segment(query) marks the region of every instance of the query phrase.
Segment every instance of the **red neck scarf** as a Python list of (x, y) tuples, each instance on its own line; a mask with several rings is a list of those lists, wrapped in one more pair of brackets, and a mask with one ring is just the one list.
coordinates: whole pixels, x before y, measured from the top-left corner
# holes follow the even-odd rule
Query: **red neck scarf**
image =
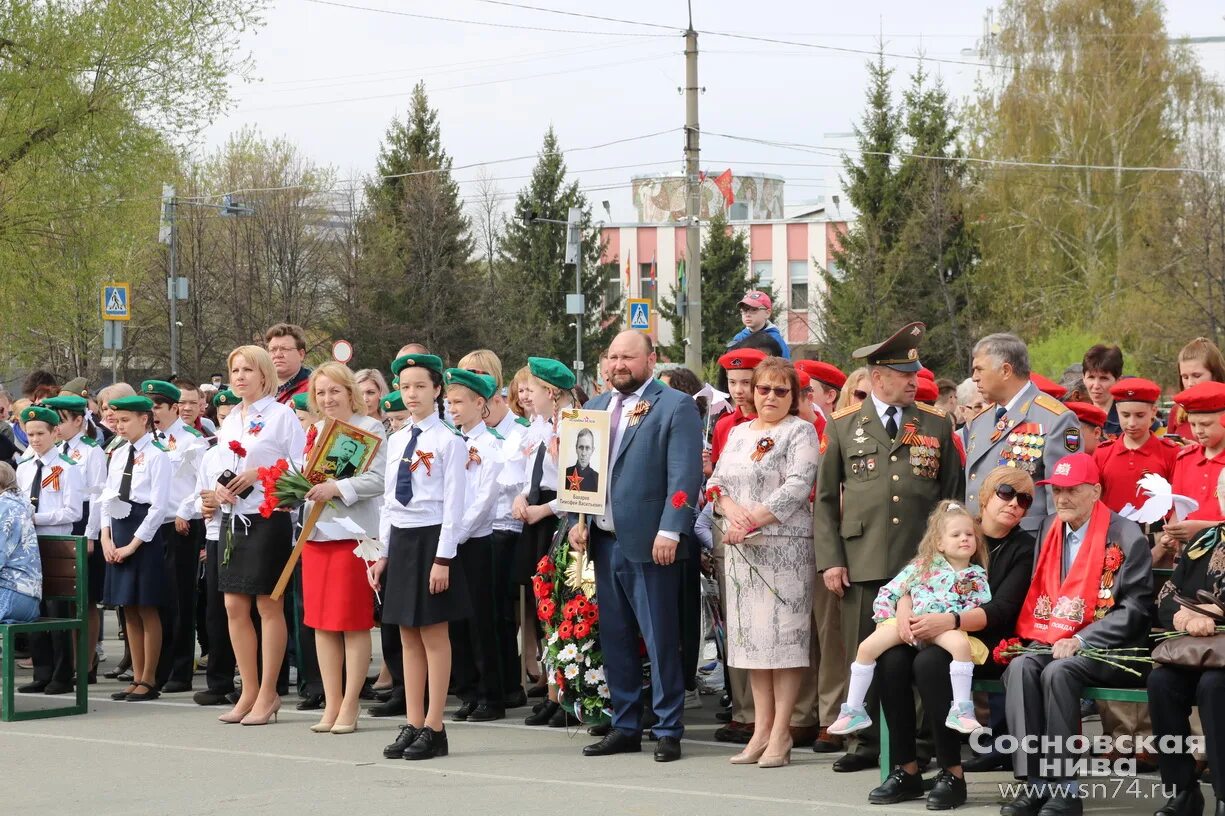
[(1030, 587), (1017, 622), (1016, 631), (1022, 637), (1049, 644), (1074, 634), (1093, 620), (1101, 585), (1111, 510), (1099, 500), (1094, 506), (1085, 536), (1066, 576), (1061, 579), (1065, 523), (1053, 523), (1042, 544)]

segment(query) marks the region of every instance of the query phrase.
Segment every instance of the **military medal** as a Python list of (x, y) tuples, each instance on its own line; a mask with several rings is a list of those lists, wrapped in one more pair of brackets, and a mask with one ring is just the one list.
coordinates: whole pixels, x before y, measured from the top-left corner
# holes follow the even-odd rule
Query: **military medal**
[(765, 454), (772, 450), (775, 444), (774, 440), (770, 437), (763, 437), (757, 441), (754, 452), (750, 456), (751, 460), (756, 461), (761, 461)]
[(651, 403), (640, 399), (631, 410), (628, 416), (628, 427), (635, 427), (647, 414), (651, 407)]

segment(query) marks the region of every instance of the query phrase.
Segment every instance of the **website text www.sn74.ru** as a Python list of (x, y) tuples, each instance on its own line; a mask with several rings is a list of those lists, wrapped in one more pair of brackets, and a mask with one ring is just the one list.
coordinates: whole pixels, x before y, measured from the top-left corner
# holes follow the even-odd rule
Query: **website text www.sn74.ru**
[(1160, 781), (1135, 777), (1061, 783), (1030, 783), (1019, 781), (999, 785), (1000, 792), (1007, 802), (1022, 794), (1032, 798), (1071, 798), (1101, 800), (1115, 800), (1123, 798), (1144, 799), (1164, 799), (1174, 796), (1176, 792), (1170, 787), (1162, 785)]

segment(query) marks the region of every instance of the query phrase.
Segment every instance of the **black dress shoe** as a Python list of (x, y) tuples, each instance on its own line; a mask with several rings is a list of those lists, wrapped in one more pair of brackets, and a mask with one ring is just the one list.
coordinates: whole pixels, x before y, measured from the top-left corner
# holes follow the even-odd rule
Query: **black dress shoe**
[(575, 727), (579, 725), (580, 721), (559, 705), (557, 709), (548, 720), (548, 726), (552, 728)]
[(53, 680), (47, 683), (44, 689), (44, 694), (49, 695), (58, 695), (70, 693), (74, 690), (74, 686), (72, 682), (56, 681)]
[(942, 769), (935, 777), (935, 783), (927, 795), (926, 806), (927, 810), (945, 810), (955, 808), (966, 803), (967, 799), (967, 789), (965, 779), (957, 777), (947, 770)]
[(95, 685), (98, 683), (98, 679), (96, 667), (88, 673), (87, 677), (87, 681), (88, 685)]
[(654, 760), (657, 762), (671, 762), (681, 759), (681, 749), (680, 740), (675, 737), (664, 736), (659, 738), (654, 753)]
[(714, 716), (714, 717), (717, 722), (724, 723), (730, 722), (732, 718), (732, 711), (729, 709), (717, 711)]
[(1038, 812), (1038, 816), (1081, 816), (1083, 812), (1083, 800), (1078, 797), (1066, 796), (1052, 796)]
[(583, 756), (605, 756), (622, 753), (637, 753), (641, 751), (641, 735), (633, 735), (613, 729), (598, 742), (584, 747)]
[(306, 694), (296, 706), (296, 710), (305, 711), (319, 710), (324, 707), (325, 699), (323, 694)]
[(449, 748), (447, 736), (445, 729), (436, 732), (427, 726), (418, 731), (416, 738), (403, 753), (403, 759), (408, 760), (424, 760), (442, 756), (448, 756)]
[(1007, 754), (992, 752), (973, 756), (962, 763), (964, 773), (982, 773), (1003, 770), (1010, 763)]
[(359, 699), (364, 700), (372, 700), (376, 699), (372, 681), (367, 677), (359, 694)]
[(476, 707), (475, 702), (468, 702), (463, 704), (452, 714), (451, 720), (457, 722), (464, 722), (468, 720), (471, 713)]
[(193, 702), (198, 705), (205, 706), (220, 705), (229, 702), (229, 696), (230, 692), (206, 689), (196, 692), (193, 696)]
[(714, 731), (714, 739), (719, 742), (735, 744), (746, 744), (751, 740), (754, 730), (753, 725), (741, 723), (734, 720)]
[(505, 718), (505, 710), (499, 707), (483, 703), (474, 707), (468, 716), (468, 722), (487, 722), (499, 720)]
[(385, 717), (404, 716), (406, 713), (406, 704), (403, 697), (396, 697), (378, 705), (372, 706), (369, 710), (371, 716), (376, 717)]
[(719, 697), (718, 704), (720, 708), (729, 708), (732, 703), (732, 699), (730, 693), (725, 693)]
[(526, 691), (526, 696), (530, 698), (534, 698), (547, 697), (547, 692), (548, 690), (547, 685), (535, 685)]
[(505, 696), (503, 704), (505, 709), (512, 709), (527, 706), (527, 696), (521, 686)]
[(42, 681), (36, 681), (20, 686), (17, 689), (18, 693), (29, 694), (43, 693), (49, 684), (48, 682)]
[[(868, 800), (870, 804), (894, 804), (910, 800), (922, 798), (924, 794), (921, 776), (917, 773), (912, 774), (907, 772), (902, 767), (896, 767), (881, 784), (869, 792)], [(845, 756), (857, 756), (852, 753)]]
[(1049, 797), (1024, 791), (1011, 801), (1001, 806), (1000, 812), (1001, 816), (1037, 816)]
[(525, 718), (524, 723), (530, 726), (537, 726), (548, 725), (551, 719), (555, 713), (561, 710), (559, 704), (550, 700), (546, 700), (532, 714)]
[(417, 737), (418, 729), (408, 723), (401, 726), (396, 740), (383, 749), (383, 756), (390, 759), (403, 758), (404, 753)]
[(390, 689), (386, 690), (372, 691), (372, 699), (373, 699), (379, 702), (386, 702), (392, 698), (394, 692)]
[(160, 691), (164, 693), (180, 693), (187, 692), (192, 690), (192, 686), (190, 682), (178, 681), (168, 681), (161, 687)]
[(834, 762), (832, 767), (833, 771), (843, 773), (855, 772), (871, 768), (878, 767), (879, 761), (877, 757), (854, 753), (847, 753)]
[(1192, 787), (1188, 788), (1169, 798), (1162, 807), (1155, 812), (1154, 816), (1202, 816), (1205, 802), (1201, 788), (1198, 783)]
[(591, 736), (602, 737), (607, 735), (611, 729), (611, 725), (606, 723), (607, 724), (596, 725), (590, 726), (586, 732)]

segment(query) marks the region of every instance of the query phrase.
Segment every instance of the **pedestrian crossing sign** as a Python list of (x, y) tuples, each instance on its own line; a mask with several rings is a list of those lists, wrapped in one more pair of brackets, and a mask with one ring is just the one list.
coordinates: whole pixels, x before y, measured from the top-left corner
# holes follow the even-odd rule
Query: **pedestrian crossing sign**
[(118, 321), (130, 321), (130, 285), (126, 283), (108, 283), (103, 285), (101, 292), (101, 308), (103, 320)]
[(630, 329), (648, 333), (652, 331), (652, 314), (651, 301), (647, 299), (629, 299), (627, 303), (628, 307), (628, 320)]

